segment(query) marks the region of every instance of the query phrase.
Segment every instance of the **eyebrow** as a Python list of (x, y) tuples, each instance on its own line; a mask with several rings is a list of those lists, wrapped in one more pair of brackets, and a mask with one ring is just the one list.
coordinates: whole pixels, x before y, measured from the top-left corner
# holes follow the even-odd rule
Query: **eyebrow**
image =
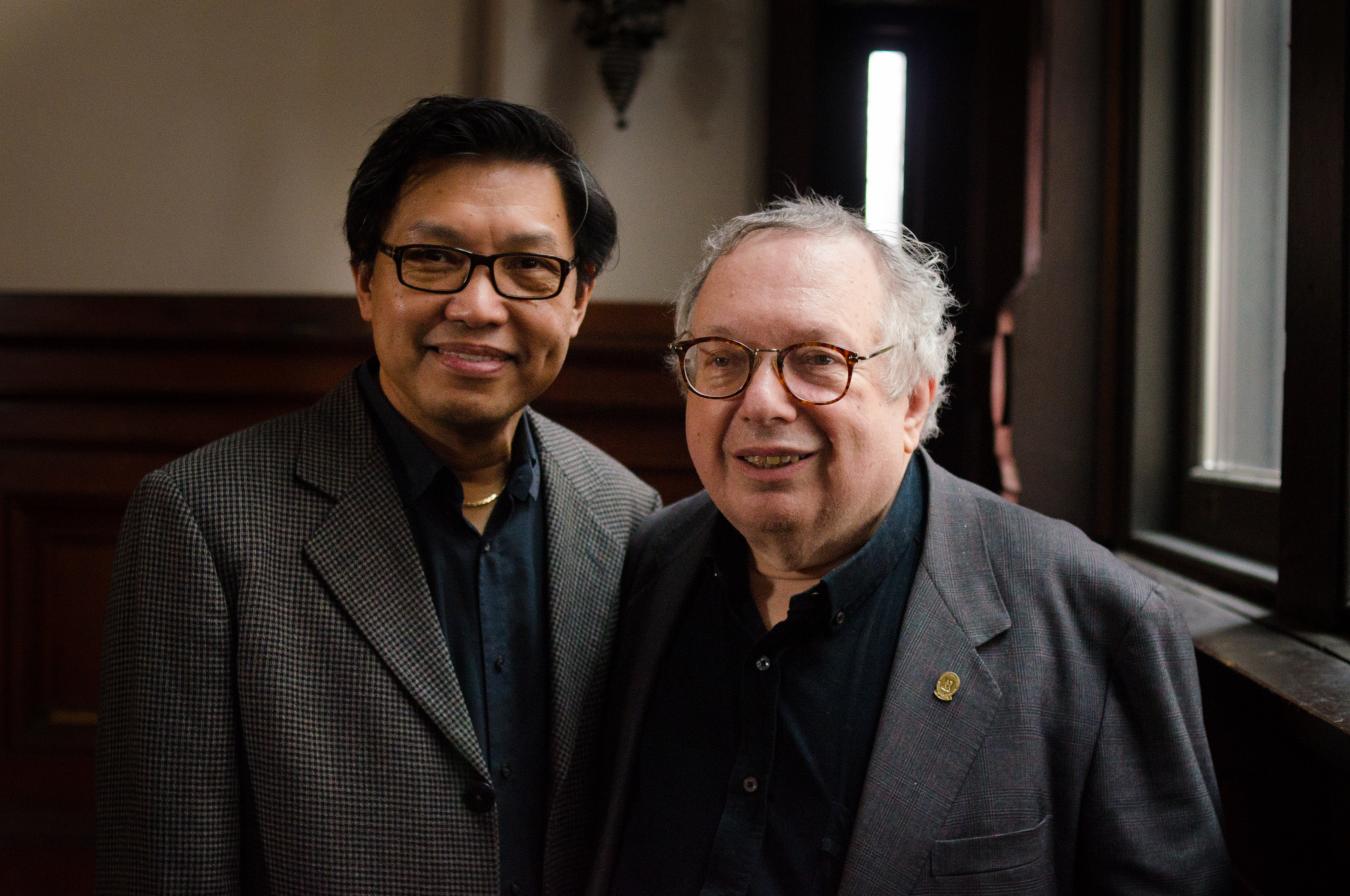
[(744, 341), (744, 340), (726, 328), (718, 326), (707, 327), (705, 333), (701, 334), (705, 336), (714, 336), (735, 339), (738, 341)]
[[(750, 345), (755, 346), (756, 342), (727, 328), (719, 326), (710, 326), (697, 336), (712, 336), (730, 339)], [(835, 345), (840, 345), (838, 339), (816, 332), (815, 335), (798, 334), (788, 342), (783, 343), (782, 347), (808, 342), (824, 342)]]
[[(510, 234), (500, 244), (507, 251), (547, 251), (560, 254), (562, 250), (555, 234), (547, 230), (537, 231), (526, 231)], [(433, 222), (419, 221), (409, 227), (408, 232), (413, 238), (434, 240), (454, 247), (467, 247), (468, 238), (460, 231), (453, 227)]]

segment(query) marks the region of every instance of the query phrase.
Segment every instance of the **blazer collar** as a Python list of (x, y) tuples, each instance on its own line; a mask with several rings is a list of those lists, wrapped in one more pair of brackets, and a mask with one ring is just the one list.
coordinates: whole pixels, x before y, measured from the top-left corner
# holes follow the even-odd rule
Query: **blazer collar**
[(295, 473), (298, 479), (334, 500), (340, 499), (358, 476), (363, 474), (374, 460), (382, 459), (378, 436), (364, 404), (353, 371), (309, 410), (296, 455)]
[[(1011, 623), (990, 563), (976, 489), (929, 461), (930, 481), (929, 517), (920, 566), (906, 611), (841, 884), (841, 895), (909, 893), (926, 868), (928, 851), (1002, 702), (1002, 690), (980, 656), (979, 648), (1009, 628)], [(939, 676), (952, 671), (960, 677), (960, 686), (950, 703), (940, 700), (933, 694)]]
[(999, 589), (990, 558), (980, 501), (1001, 500), (972, 484), (953, 475), (938, 465), (924, 453), (930, 475), (929, 516), (921, 563), (928, 570), (941, 597), (973, 647), (980, 646), (1010, 628), (1011, 620)]

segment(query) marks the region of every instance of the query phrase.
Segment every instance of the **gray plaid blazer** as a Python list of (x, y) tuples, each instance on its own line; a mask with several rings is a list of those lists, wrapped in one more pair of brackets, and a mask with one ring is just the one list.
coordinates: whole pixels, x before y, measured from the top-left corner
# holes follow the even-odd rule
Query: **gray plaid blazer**
[[(351, 376), (315, 406), (227, 437), (148, 475), (133, 496), (123, 524), (105, 622), (97, 754), (97, 873), (100, 892), (499, 894), (497, 811), (477, 815), (465, 806), (465, 786), (489, 778), (388, 463)], [(548, 632), (551, 645), (551, 773), (544, 874), (550, 894), (577, 892), (589, 864), (597, 737), (626, 542), (660, 498), (619, 464), (563, 427), (527, 411), (540, 452), (547, 531)]]
[[(929, 459), (930, 493), (922, 556), (906, 610), (839, 889), (846, 896), (895, 896), (899, 894), (1205, 894), (1226, 892), (1228, 864), (1219, 824), (1218, 795), (1202, 719), (1192, 642), (1185, 626), (1153, 583), (1134, 573), (1071, 526), (1013, 505), (947, 472)], [(612, 774), (591, 894), (609, 893), (648, 696), (670, 633), (705, 555), (718, 511), (704, 492), (650, 517), (631, 544), (606, 737)], [(961, 682), (950, 703), (935, 698), (936, 680), (950, 670)]]

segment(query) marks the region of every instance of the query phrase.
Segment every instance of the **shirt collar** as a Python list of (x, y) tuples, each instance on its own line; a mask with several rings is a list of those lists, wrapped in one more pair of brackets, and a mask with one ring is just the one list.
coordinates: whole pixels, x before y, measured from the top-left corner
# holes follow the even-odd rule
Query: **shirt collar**
[(829, 596), (833, 611), (846, 610), (859, 601), (871, 595), (902, 561), (913, 562), (914, 552), (920, 550), (925, 526), (927, 503), (927, 472), (923, 455), (916, 451), (912, 456), (897, 494), (880, 526), (860, 549), (821, 579), (821, 591)]
[[(462, 488), (453, 472), (427, 445), (408, 422), (389, 401), (378, 381), (379, 364), (377, 357), (371, 357), (357, 369), (357, 381), (360, 391), (373, 415), (397, 472), (396, 478), (402, 499), (407, 503), (415, 502), (432, 486), (443, 471), (457, 501), (462, 499)], [(514, 434), (505, 490), (514, 500), (537, 499), (540, 485), (540, 466), (536, 444), (529, 426), (522, 419)]]

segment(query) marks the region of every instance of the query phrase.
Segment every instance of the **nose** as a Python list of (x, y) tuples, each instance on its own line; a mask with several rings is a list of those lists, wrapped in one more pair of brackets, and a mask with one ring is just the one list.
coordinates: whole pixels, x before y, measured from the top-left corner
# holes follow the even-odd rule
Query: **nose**
[(739, 414), (748, 421), (757, 423), (784, 422), (794, 420), (798, 411), (798, 405), (779, 378), (775, 366), (777, 356), (760, 354), (757, 358), (749, 380), (740, 397)]
[(491, 326), (504, 324), (508, 318), (507, 302), (494, 288), (486, 265), (477, 265), (471, 272), (468, 283), (459, 292), (448, 295), (444, 313), (447, 319), (459, 322), (471, 328)]

